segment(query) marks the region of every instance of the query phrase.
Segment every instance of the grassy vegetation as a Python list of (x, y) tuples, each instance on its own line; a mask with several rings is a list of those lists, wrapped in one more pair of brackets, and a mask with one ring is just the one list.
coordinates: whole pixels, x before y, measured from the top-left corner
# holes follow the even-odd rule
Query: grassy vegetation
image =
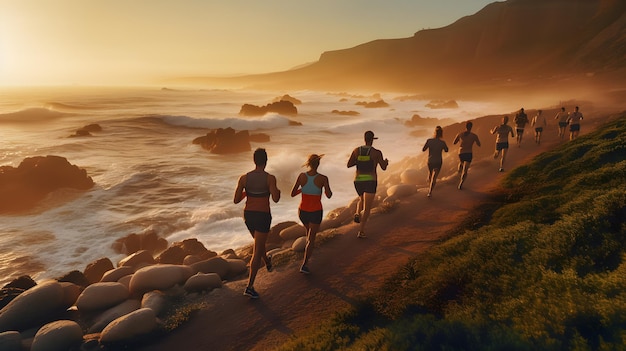
[(529, 164), (513, 170), (503, 182), (502, 204), (490, 212), (490, 220), (462, 231), (458, 230), (447, 240), (414, 259), (389, 279), (382, 288), (359, 307), (336, 315), (331, 319), (295, 337), (280, 349), (287, 350), (626, 350), (626, 113), (621, 114), (599, 130), (537, 157)]

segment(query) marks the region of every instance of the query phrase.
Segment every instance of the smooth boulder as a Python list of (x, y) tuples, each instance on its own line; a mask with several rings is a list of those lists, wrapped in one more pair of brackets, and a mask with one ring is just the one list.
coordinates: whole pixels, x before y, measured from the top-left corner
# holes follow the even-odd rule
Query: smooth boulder
[(80, 346), (83, 340), (83, 333), (79, 324), (74, 321), (66, 320), (60, 320), (46, 324), (38, 330), (33, 340), (30, 351), (64, 351), (73, 349)]
[(130, 283), (130, 291), (134, 294), (142, 294), (154, 290), (166, 290), (178, 284), (183, 284), (193, 273), (191, 268), (187, 266), (164, 264), (159, 264), (142, 268), (133, 274)]
[(3, 308), (0, 311), (0, 332), (12, 330), (21, 331), (35, 326), (42, 321), (49, 321), (57, 313), (68, 307), (63, 305), (65, 294), (63, 286), (59, 283), (55, 281), (45, 281), (19, 295)]
[(184, 285), (184, 289), (188, 292), (195, 292), (210, 291), (216, 288), (220, 288), (222, 286), (222, 282), (221, 278), (218, 274), (214, 273), (206, 273), (208, 274), (201, 273), (197, 273), (189, 278)]
[(75, 304), (79, 311), (94, 311), (109, 308), (118, 304), (125, 300), (129, 297), (129, 292), (125, 285), (118, 282), (98, 282), (100, 283), (95, 283), (87, 287), (78, 298)]
[(105, 345), (107, 344), (125, 342), (131, 341), (140, 336), (145, 335), (153, 331), (157, 326), (157, 321), (155, 312), (149, 308), (142, 308), (116, 319), (107, 325), (101, 333), (99, 341)]

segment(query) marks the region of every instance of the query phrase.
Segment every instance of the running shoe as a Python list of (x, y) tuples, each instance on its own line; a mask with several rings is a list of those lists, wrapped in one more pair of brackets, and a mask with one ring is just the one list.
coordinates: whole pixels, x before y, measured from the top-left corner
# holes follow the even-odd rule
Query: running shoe
[(253, 299), (257, 299), (259, 298), (259, 294), (255, 291), (253, 287), (246, 287), (245, 291), (244, 291), (243, 295), (247, 296)]
[(307, 275), (311, 273), (310, 272), (307, 266), (303, 265), (300, 269), (300, 273), (307, 274)]
[(360, 216), (359, 214), (355, 214), (354, 217), (353, 221), (356, 223), (360, 223)]
[(357, 234), (357, 238), (367, 238), (366, 234), (363, 232), (359, 231)]

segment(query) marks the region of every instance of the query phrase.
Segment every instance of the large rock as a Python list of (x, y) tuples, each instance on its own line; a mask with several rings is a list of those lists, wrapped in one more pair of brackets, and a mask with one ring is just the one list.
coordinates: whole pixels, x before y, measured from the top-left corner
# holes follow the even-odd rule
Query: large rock
[(78, 298), (75, 304), (79, 311), (95, 311), (109, 308), (118, 304), (125, 300), (129, 297), (129, 292), (125, 285), (117, 282), (98, 282), (100, 283), (95, 283), (87, 287)]
[(149, 308), (141, 308), (141, 309), (134, 311), (113, 321), (105, 327), (100, 336), (100, 342), (105, 345), (110, 344), (133, 341), (136, 338), (147, 334), (153, 331), (157, 326), (157, 321), (155, 312)]
[(74, 270), (62, 276), (55, 279), (56, 280), (60, 282), (66, 282), (75, 284), (84, 288), (90, 284), (89, 280), (87, 279), (83, 273), (77, 270)]
[(414, 168), (410, 168), (401, 172), (400, 177), (400, 179), (401, 183), (405, 184), (416, 185), (421, 184), (426, 182), (426, 178), (423, 173)]
[(123, 266), (111, 270), (104, 273), (104, 274), (101, 279), (101, 282), (115, 282), (119, 281), (122, 277), (129, 275), (132, 275), (135, 271), (133, 267), (127, 266)]
[(59, 312), (70, 306), (63, 306), (65, 294), (63, 286), (59, 283), (55, 281), (46, 281), (24, 292), (15, 298), (0, 311), (0, 332), (12, 330), (20, 331), (29, 328), (34, 327), (43, 322), (48, 322)]
[(251, 150), (250, 137), (248, 130), (236, 131), (230, 127), (228, 128), (221, 128), (208, 132), (205, 136), (194, 139), (192, 144), (199, 144), (205, 149), (215, 154), (229, 154), (247, 152)]
[(92, 284), (100, 281), (103, 276), (106, 272), (114, 269), (115, 268), (112, 262), (109, 258), (101, 258), (88, 264), (83, 272), (88, 281)]
[(83, 340), (83, 333), (79, 324), (73, 321), (67, 320), (59, 320), (47, 324), (38, 330), (33, 340), (30, 351), (64, 351), (73, 349), (79, 347)]
[(5, 351), (22, 351), (21, 342), (21, 336), (19, 332), (15, 331), (8, 331), (0, 333), (0, 350)]
[(406, 184), (397, 184), (399, 185), (394, 185), (388, 188), (386, 193), (389, 198), (397, 199), (412, 195), (416, 193), (418, 188), (414, 185)]
[(117, 305), (108, 309), (96, 317), (93, 322), (89, 329), (89, 333), (96, 333), (100, 332), (110, 323), (116, 319), (123, 316), (128, 314), (141, 308), (141, 301), (134, 299), (128, 299)]
[(218, 254), (209, 250), (200, 242), (194, 238), (190, 238), (182, 241), (173, 243), (173, 244), (159, 255), (156, 259), (157, 263), (170, 264), (183, 264), (186, 257), (192, 255), (198, 257), (198, 260), (204, 260), (215, 256)]
[(306, 235), (306, 229), (303, 225), (297, 224), (290, 227), (283, 229), (279, 234), (282, 239), (286, 241), (287, 240), (294, 240), (298, 238)]
[(132, 233), (124, 237), (118, 239), (112, 244), (112, 248), (118, 253), (129, 255), (141, 250), (146, 250), (154, 255), (166, 249), (168, 245), (167, 240), (158, 236), (158, 234), (153, 230), (149, 230), (140, 234)]
[(222, 279), (218, 274), (214, 273), (206, 273), (208, 274), (201, 273), (197, 273), (189, 278), (184, 285), (184, 289), (188, 292), (195, 292), (210, 291), (216, 288), (220, 288), (222, 285)]
[(300, 237), (296, 239), (295, 240), (291, 247), (294, 252), (304, 252), (306, 247), (307, 239), (306, 237)]
[(229, 258), (231, 259), (226, 259), (229, 266), (229, 271), (228, 271), (226, 279), (230, 279), (238, 276), (246, 272), (247, 272), (247, 266), (246, 261), (236, 258)]
[(141, 308), (149, 308), (153, 310), (158, 317), (165, 309), (167, 302), (164, 293), (160, 291), (154, 290), (144, 294), (141, 301)]
[(57, 156), (38, 156), (24, 159), (17, 168), (6, 166), (0, 166), (0, 213), (12, 213), (30, 210), (37, 206), (41, 200), (53, 191), (65, 188), (81, 190), (87, 190), (92, 188), (94, 184), (92, 178), (88, 176), (85, 170), (69, 163), (65, 158)]
[(197, 262), (191, 265), (190, 266), (194, 273), (216, 273), (224, 279), (229, 274), (230, 268), (228, 261), (221, 257), (217, 256), (203, 261)]
[(278, 114), (294, 116), (297, 115), (298, 111), (295, 105), (291, 101), (281, 100), (282, 101), (273, 102), (267, 105), (263, 106), (259, 106), (248, 104), (244, 104), (241, 108), (239, 114), (246, 116), (261, 116), (267, 113), (278, 113)]
[(182, 285), (194, 273), (191, 268), (187, 266), (163, 264), (156, 265), (145, 267), (135, 272), (130, 281), (130, 291), (134, 294), (142, 294), (154, 290), (166, 290), (178, 284)]
[(268, 236), (267, 243), (282, 243), (283, 239), (280, 237), (280, 233), (285, 229), (298, 224), (297, 222), (293, 221), (285, 221), (287, 222), (282, 222), (275, 225), (271, 227), (270, 232)]
[(25, 291), (35, 286), (36, 284), (34, 280), (29, 276), (25, 275), (17, 278), (13, 280), (9, 283), (4, 286), (0, 291), (0, 309), (4, 307), (16, 297)]
[(126, 266), (131, 267), (134, 269), (148, 265), (156, 264), (156, 262), (149, 250), (140, 250), (126, 257), (119, 261), (118, 267), (122, 267)]

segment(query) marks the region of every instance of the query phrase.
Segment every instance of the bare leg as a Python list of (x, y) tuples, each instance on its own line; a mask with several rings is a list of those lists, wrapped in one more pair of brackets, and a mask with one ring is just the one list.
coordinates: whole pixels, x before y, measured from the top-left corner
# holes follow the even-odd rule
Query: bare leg
[(374, 193), (364, 193), (363, 196), (363, 213), (361, 219), (360, 228), (360, 232), (364, 234), (364, 229), (370, 214), (375, 195)]
[(460, 178), (460, 182), (458, 188), (460, 191), (462, 188), (463, 184), (467, 177), (469, 166), (470, 168), (470, 162), (464, 162), (463, 165), (462, 172)]
[(500, 171), (503, 171), (503, 167), (508, 150), (509, 149), (505, 148), (503, 149), (502, 150), (502, 156), (500, 162)]
[(261, 265), (261, 261), (266, 257), (265, 246), (267, 239), (269, 233), (262, 233), (255, 230), (253, 252), (252, 259), (250, 263), (250, 273), (248, 283), (248, 287), (252, 287), (254, 283), (257, 273)]
[(311, 223), (310, 223), (304, 227), (308, 228), (307, 229), (307, 242), (305, 250), (304, 260), (302, 266), (306, 266), (313, 252), (314, 248), (316, 235), (319, 229), (320, 225), (321, 224)]
[(429, 188), (428, 196), (430, 196), (432, 194), (432, 190), (433, 190), (436, 184), (436, 180), (441, 169), (437, 168), (432, 171), (431, 180)]

